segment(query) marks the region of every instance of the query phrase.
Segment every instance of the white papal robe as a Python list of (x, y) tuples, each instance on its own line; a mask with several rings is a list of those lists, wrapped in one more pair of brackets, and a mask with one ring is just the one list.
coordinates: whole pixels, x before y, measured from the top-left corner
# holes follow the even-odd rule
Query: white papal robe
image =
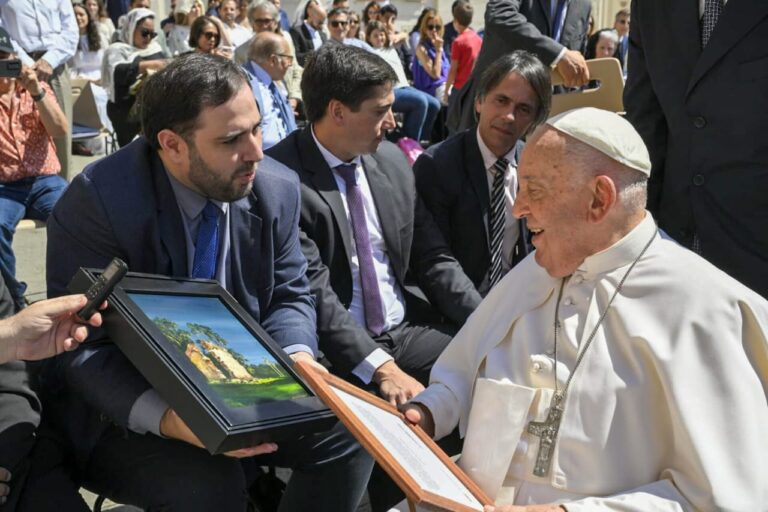
[(654, 241), (632, 271), (609, 310), (570, 385), (549, 476), (540, 478), (532, 475), (540, 439), (525, 431), (528, 421), (546, 419), (554, 386), (554, 314), (561, 280), (550, 277), (532, 255), (510, 271), (483, 302), (434, 365), (429, 387), (414, 399), (430, 408), (436, 424), (436, 438), (444, 437), (458, 425), (465, 440), (460, 466), (499, 504), (565, 503), (569, 511), (586, 510), (768, 510), (768, 342), (768, 302), (701, 258), (658, 232), (650, 213), (645, 220), (615, 245), (586, 259), (565, 284), (558, 316), (562, 324), (557, 347), (557, 379), (561, 390), (579, 353), (625, 272), (653, 235)]

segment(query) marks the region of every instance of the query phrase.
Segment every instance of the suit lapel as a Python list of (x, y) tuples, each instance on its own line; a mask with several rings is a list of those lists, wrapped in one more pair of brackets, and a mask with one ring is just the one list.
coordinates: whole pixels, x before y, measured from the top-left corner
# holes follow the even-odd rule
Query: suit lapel
[(689, 94), (704, 74), (720, 60), (730, 49), (756, 25), (762, 21), (768, 14), (768, 0), (730, 0), (726, 5), (707, 45), (696, 63), (685, 95)]
[(350, 238), (350, 226), (339, 190), (331, 170), (319, 150), (312, 137), (311, 128), (307, 126), (299, 135), (299, 156), (301, 160), (301, 168), (311, 174), (312, 185), (329, 207), (340, 232), (346, 254), (350, 259), (352, 252), (352, 246)]
[(485, 167), (481, 152), (478, 144), (476, 127), (465, 132), (464, 148), (466, 157), (465, 162), (465, 170), (470, 180), (472, 187), (480, 205), (481, 213), (483, 220), (487, 248), (490, 250), (489, 217), (490, 201), (490, 196)]
[(398, 210), (392, 199), (395, 193), (387, 175), (374, 157), (367, 155), (362, 155), (363, 165), (376, 208), (385, 243), (388, 249), (388, 253), (393, 262), (394, 268), (407, 268), (402, 261), (394, 262), (403, 254), (399, 230), (400, 222), (383, 222), (384, 216), (388, 212), (397, 212)]
[[(258, 291), (267, 288), (268, 283), (260, 281), (266, 277), (267, 272), (260, 272), (259, 263), (261, 259), (261, 245), (262, 219), (258, 216), (256, 208), (257, 200), (255, 193), (251, 192), (248, 196), (237, 201), (230, 203), (230, 239), (231, 247), (230, 251), (232, 280), (232, 285), (235, 297), (244, 297), (251, 296), (259, 298)], [(256, 283), (256, 288), (248, 290), (238, 289), (243, 286), (247, 287), (250, 283)], [(245, 248), (242, 243), (248, 244)]]
[(156, 195), (157, 205), (158, 226), (161, 243), (170, 261), (171, 275), (179, 277), (187, 277), (189, 274), (187, 262), (186, 244), (183, 223), (177, 201), (161, 160), (155, 151), (152, 160), (152, 171)]

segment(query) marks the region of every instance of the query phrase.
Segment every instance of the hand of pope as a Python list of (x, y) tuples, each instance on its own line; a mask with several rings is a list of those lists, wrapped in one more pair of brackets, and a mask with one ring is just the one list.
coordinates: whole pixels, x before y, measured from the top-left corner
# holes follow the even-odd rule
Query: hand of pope
[(415, 402), (411, 402), (402, 407), (401, 409), (407, 421), (413, 424), (418, 425), (431, 437), (434, 437), (435, 430), (434, 421), (431, 413), (428, 408), (421, 404)]
[[(201, 448), (205, 448), (199, 439), (173, 409), (169, 408), (164, 413), (160, 423), (160, 433), (164, 436), (168, 438), (180, 440)], [(278, 449), (277, 444), (273, 443), (266, 443), (251, 447), (244, 448), (224, 453), (227, 456), (237, 458), (244, 458), (273, 452)]]
[(565, 508), (555, 504), (545, 504), (543, 505), (517, 506), (512, 505), (496, 506), (497, 507), (486, 505), (483, 512), (564, 512)]
[(393, 405), (397, 406), (404, 404), (419, 393), (425, 388), (417, 381), (409, 375), (400, 369), (394, 361), (388, 361), (379, 367), (374, 374), (373, 378), (379, 387), (379, 392), (382, 397)]

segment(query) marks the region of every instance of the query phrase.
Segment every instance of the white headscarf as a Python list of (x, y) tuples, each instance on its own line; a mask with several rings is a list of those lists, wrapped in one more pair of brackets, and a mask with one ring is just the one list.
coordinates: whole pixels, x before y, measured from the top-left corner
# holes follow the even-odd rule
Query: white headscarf
[(146, 18), (156, 18), (155, 12), (145, 8), (132, 9), (126, 16), (126, 20), (118, 32), (118, 40), (107, 48), (102, 64), (102, 85), (108, 92), (110, 101), (115, 102), (116, 98), (114, 83), (114, 76), (115, 68), (121, 64), (133, 62), (136, 57), (152, 55), (163, 51), (159, 43), (154, 38), (146, 49), (139, 49), (133, 45), (135, 31), (138, 24)]

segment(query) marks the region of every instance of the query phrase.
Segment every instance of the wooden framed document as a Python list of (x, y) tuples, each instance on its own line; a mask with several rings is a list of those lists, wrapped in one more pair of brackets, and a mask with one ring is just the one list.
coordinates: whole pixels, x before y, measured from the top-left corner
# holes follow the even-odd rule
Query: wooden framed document
[(299, 362), (294, 367), (317, 395), (337, 416), (347, 428), (385, 470), (406, 495), (413, 511), (415, 505), (428, 510), (467, 512), (483, 511), (483, 506), (493, 504), (482, 490), (448, 457), (422, 429), (407, 422), (401, 412), (389, 403), (331, 374), (318, 371), (307, 363)]

